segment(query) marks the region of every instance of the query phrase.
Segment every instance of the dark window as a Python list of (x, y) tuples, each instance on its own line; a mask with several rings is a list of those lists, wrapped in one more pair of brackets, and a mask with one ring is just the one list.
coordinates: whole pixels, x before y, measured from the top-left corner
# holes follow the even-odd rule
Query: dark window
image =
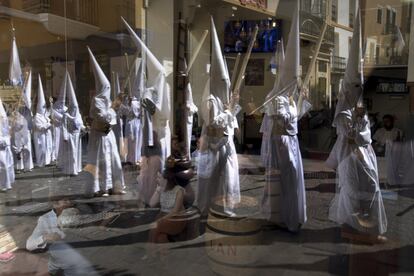
[(380, 6), (377, 10), (377, 22), (378, 24), (382, 24), (382, 9)]

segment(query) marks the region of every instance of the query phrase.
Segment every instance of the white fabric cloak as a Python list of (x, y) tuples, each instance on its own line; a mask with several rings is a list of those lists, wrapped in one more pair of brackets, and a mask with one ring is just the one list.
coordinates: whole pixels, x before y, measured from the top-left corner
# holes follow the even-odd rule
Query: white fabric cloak
[(230, 111), (223, 106), (229, 102), (230, 79), (224, 60), (222, 53), (213, 19), (211, 18), (212, 51), (211, 64), (210, 79), (206, 86), (203, 99), (201, 113), (203, 120), (202, 134), (200, 142), (200, 148), (198, 168), (198, 207), (203, 214), (207, 213), (211, 204), (214, 202), (220, 201), (219, 205), (223, 205), (223, 211), (228, 214), (232, 215), (235, 205), (240, 202), (240, 189), (238, 160), (233, 139), (234, 137), (234, 129), (238, 128), (237, 119)]
[(37, 166), (42, 167), (50, 164), (52, 160), (52, 153), (53, 149), (52, 140), (51, 121), (49, 117), (49, 113), (46, 108), (46, 103), (44, 95), (42, 83), (40, 75), (38, 77), (39, 82), (38, 93), (38, 99), (36, 113), (33, 119), (34, 128), (33, 132), (34, 140), (34, 145), (36, 158), (36, 162)]
[(0, 98), (0, 189), (11, 189), (12, 185), (15, 181), (13, 154), (11, 148), (11, 141), (9, 123), (8, 118), (3, 105), (3, 104)]
[(112, 188), (116, 192), (124, 189), (124, 178), (121, 161), (117, 145), (115, 136), (111, 128), (116, 124), (116, 113), (111, 107), (110, 93), (111, 93), (110, 83), (103, 72), (89, 48), (88, 49), (91, 63), (95, 78), (96, 94), (92, 101), (90, 109), (90, 116), (93, 120), (89, 137), (88, 152), (88, 163), (96, 166), (94, 185), (94, 192), (105, 191)]

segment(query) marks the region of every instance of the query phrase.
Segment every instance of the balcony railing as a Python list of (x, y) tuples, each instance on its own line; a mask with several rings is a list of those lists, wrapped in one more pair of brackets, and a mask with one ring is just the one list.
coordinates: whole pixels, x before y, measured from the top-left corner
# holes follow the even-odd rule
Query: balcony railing
[[(98, 0), (79, 0), (75, 1), (66, 2), (66, 14), (67, 18), (79, 21), (85, 23), (93, 25), (97, 25), (98, 19)], [(43, 13), (48, 13), (64, 17), (64, 1), (38, 0), (23, 0), (22, 7), (23, 11), (32, 13), (36, 14)]]
[(385, 24), (384, 29), (384, 35), (394, 34), (395, 33), (397, 28), (395, 24)]
[(346, 68), (347, 59), (343, 57), (336, 56), (332, 56), (332, 71), (337, 72), (344, 72)]
[(50, 9), (50, 0), (24, 0), (22, 4), (22, 7), (25, 12), (28, 12), (36, 14), (41, 13), (48, 13)]
[[(300, 28), (300, 32), (305, 35), (312, 37), (316, 40), (321, 34), (325, 18), (322, 18), (318, 16), (316, 16), (306, 11), (301, 10)], [(334, 29), (332, 26), (328, 26), (325, 35), (325, 42), (332, 44), (334, 44)]]

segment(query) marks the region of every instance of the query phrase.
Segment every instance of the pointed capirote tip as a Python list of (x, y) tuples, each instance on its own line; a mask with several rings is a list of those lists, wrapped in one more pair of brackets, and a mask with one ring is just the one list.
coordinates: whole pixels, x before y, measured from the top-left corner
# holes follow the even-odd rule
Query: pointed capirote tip
[(121, 18), (124, 24), (127, 29), (131, 34), (136, 35), (136, 34), (133, 30), (132, 28), (125, 19), (121, 16)]
[(89, 46), (87, 46), (88, 54), (89, 52), (89, 57), (93, 60), (95, 60), (94, 54), (93, 53)]

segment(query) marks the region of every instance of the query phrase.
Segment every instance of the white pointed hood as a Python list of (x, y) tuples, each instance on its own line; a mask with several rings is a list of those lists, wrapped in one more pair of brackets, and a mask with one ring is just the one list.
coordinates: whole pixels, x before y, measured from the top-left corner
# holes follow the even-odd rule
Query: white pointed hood
[(72, 82), (69, 73), (67, 73), (67, 77), (66, 79), (67, 81), (66, 90), (68, 102), (68, 110), (70, 113), (70, 115), (75, 117), (77, 122), (83, 125), (83, 122), (81, 114), (80, 114), (78, 102), (76, 96)]
[(153, 54), (130, 26), (122, 16), (121, 18), (132, 38), (134, 42), (137, 47), (142, 49), (142, 55), (146, 54), (148, 58), (148, 59), (155, 67), (159, 72), (165, 73), (165, 70), (163, 66)]
[(285, 60), (285, 52), (283, 43), (283, 39), (282, 39), (277, 42), (276, 55), (276, 59), (278, 71), (277, 76), (276, 76), (273, 88), (268, 94), (266, 97), (266, 100), (277, 94), (280, 91), (281, 87), (281, 71), (280, 71), (284, 64)]
[[(186, 106), (189, 111), (190, 116), (191, 116), (198, 111), (198, 109), (193, 100), (192, 89), (190, 81), (188, 81), (186, 87), (185, 94)], [(186, 72), (187, 70), (187, 62), (185, 58), (184, 61), (184, 68), (183, 72)], [(187, 78), (189, 78), (188, 75)]]
[(46, 101), (45, 99), (43, 87), (41, 78), (39, 73), (38, 78), (38, 87), (37, 104), (36, 113), (43, 115), (47, 114), (46, 113), (47, 108), (46, 107)]
[(341, 85), (338, 97), (338, 102), (336, 108), (334, 121), (333, 125), (336, 126), (336, 120), (337, 116), (341, 113), (349, 113), (356, 105), (358, 101), (362, 96), (363, 86), (362, 62), (362, 49), (361, 26), (361, 18), (359, 6), (355, 18), (354, 26), (354, 30), (351, 45), (349, 56), (344, 78)]
[[(292, 20), (292, 24), (290, 30), (286, 49), (285, 58), (283, 64), (280, 69), (280, 85), (279, 90), (286, 88), (294, 82), (298, 83), (299, 78), (300, 52), (300, 43), (299, 20), (299, 4), (297, 0)], [(283, 94), (288, 95), (293, 95), (297, 88), (297, 84), (290, 87), (292, 88), (286, 90)]]
[(31, 109), (32, 103), (31, 99), (32, 93), (32, 71), (30, 70), (27, 78), (24, 85), (22, 98), (25, 105), (30, 111)]
[(222, 53), (220, 44), (216, 29), (214, 22), (213, 17), (211, 17), (211, 41), (212, 47), (210, 75), (210, 94), (211, 94), (221, 99), (224, 104), (229, 102), (230, 92), (230, 80), (228, 70)]
[(104, 99), (108, 101), (108, 105), (112, 101), (110, 100), (111, 94), (111, 86), (109, 80), (108, 80), (89, 47), (87, 47), (89, 53), (90, 59), (91, 64), (94, 75), (95, 81), (95, 98), (100, 98)]
[(64, 113), (66, 109), (66, 102), (67, 78), (69, 73), (67, 72), (66, 72), (63, 79), (59, 90), (59, 94), (57, 100), (54, 102), (53, 107), (56, 111)]
[(114, 96), (117, 97), (122, 92), (121, 89), (119, 77), (119, 74), (117, 73), (115, 73), (114, 83), (113, 86), (114, 92)]
[[(148, 79), (149, 86), (145, 91), (142, 99), (152, 102), (156, 108), (164, 113), (164, 115), (169, 116), (169, 110), (170, 108), (169, 99), (167, 99), (169, 93), (167, 90), (169, 89), (166, 80), (166, 76), (165, 69), (159, 61), (148, 48), (142, 40), (138, 36), (125, 20), (125, 19), (121, 17), (122, 20), (131, 36), (133, 41), (137, 48), (141, 48), (143, 58), (148, 60), (156, 69), (157, 73), (153, 79)], [(145, 70), (144, 66), (142, 69)]]
[(18, 50), (16, 40), (14, 36), (13, 36), (12, 40), (11, 51), (10, 61), (9, 74), (9, 79), (12, 85), (14, 86), (21, 85), (23, 84), (22, 73)]

